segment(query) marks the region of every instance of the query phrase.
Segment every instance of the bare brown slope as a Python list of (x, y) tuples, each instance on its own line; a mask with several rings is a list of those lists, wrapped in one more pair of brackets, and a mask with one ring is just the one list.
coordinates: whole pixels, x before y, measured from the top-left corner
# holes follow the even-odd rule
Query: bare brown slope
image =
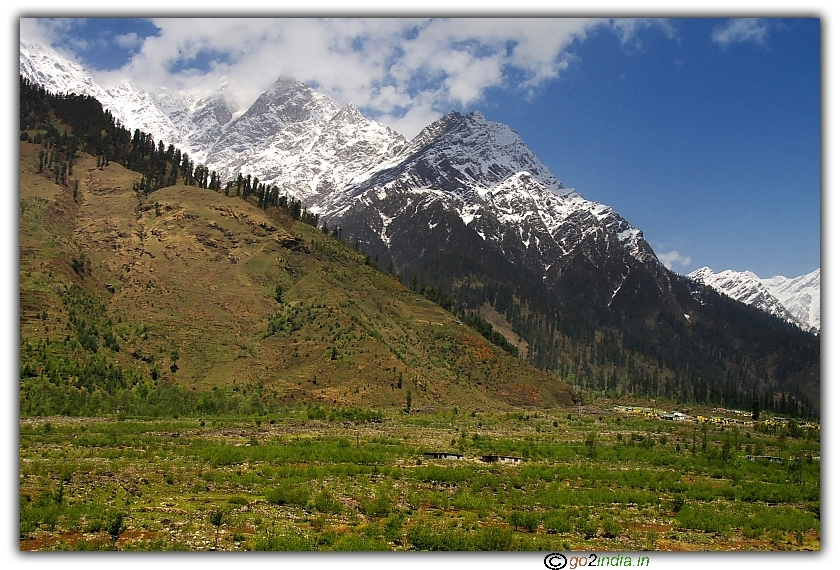
[[(456, 323), (453, 316), (403, 287), (395, 278), (364, 264), (364, 255), (273, 208), (267, 213), (242, 199), (187, 185), (160, 189), (147, 197), (131, 189), (139, 175), (113, 164), (100, 171), (93, 158), (85, 155), (73, 169), (80, 182), (78, 198), (36, 173), (38, 146), (21, 143), (21, 204), (42, 198), (53, 212), (50, 233), (67, 235), (56, 254), (45, 258), (43, 285), (33, 286), (21, 275), (21, 304), (50, 305), (61, 313), (57, 292), (74, 281), (103, 301), (119, 335), (122, 349), (110, 355), (120, 365), (158, 376), (160, 382), (179, 384), (198, 391), (237, 384), (253, 385), (287, 403), (313, 401), (339, 405), (404, 405), (410, 390), (414, 406), (452, 405), (473, 406), (570, 404), (573, 391), (566, 385), (494, 347), (473, 330)], [(37, 215), (26, 225), (22, 206), (21, 267), (32, 265), (34, 253), (53, 240), (39, 228)], [(79, 274), (68, 267), (69, 258), (83, 255), (90, 259), (90, 270)], [(37, 325), (21, 327), (22, 337), (40, 338)], [(274, 299), (278, 284), (282, 291), (282, 303)]]

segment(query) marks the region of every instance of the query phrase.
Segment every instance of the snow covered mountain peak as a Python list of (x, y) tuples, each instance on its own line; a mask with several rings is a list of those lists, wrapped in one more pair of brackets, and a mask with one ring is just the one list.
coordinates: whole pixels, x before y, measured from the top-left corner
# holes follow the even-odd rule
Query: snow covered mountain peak
[(366, 172), (395, 155), (406, 145), (405, 138), (380, 124), (366, 119), (351, 102), (343, 107), (305, 84), (282, 75), (241, 116), (230, 122), (208, 153), (206, 164), (224, 179), (233, 179), (241, 172), (254, 174), (265, 183), (278, 186), (281, 192), (301, 199), (306, 206), (318, 211), (318, 201), (325, 196), (345, 187)]
[(329, 98), (317, 92), (309, 86), (287, 77), (281, 77), (252, 104), (250, 108), (227, 129), (227, 133), (249, 129), (250, 133), (258, 137), (268, 137), (276, 135), (280, 131), (298, 124), (318, 124), (338, 111), (338, 106)]
[(703, 267), (689, 274), (689, 278), (710, 286), (719, 292), (741, 302), (758, 308), (798, 326), (804, 330), (818, 332), (820, 328), (820, 270), (792, 279), (781, 276), (765, 279), (760, 278), (750, 271), (725, 270), (718, 273), (707, 267)]
[(296, 80), (296, 79), (290, 76), (280, 75), (266, 91), (268, 93), (280, 93), (285, 92), (291, 89), (310, 90), (309, 86)]
[[(574, 190), (565, 187), (539, 160), (515, 131), (506, 125), (488, 120), (478, 110), (465, 115), (454, 110), (424, 128), (402, 151), (389, 160), (383, 161), (369, 177), (316, 201), (313, 208), (331, 225), (339, 223), (349, 231), (367, 232), (364, 226), (371, 227), (371, 247), (389, 249), (397, 242), (391, 238), (398, 227), (411, 227), (413, 231), (445, 231), (450, 235), (440, 239), (445, 243), (455, 234), (471, 233), (512, 262), (525, 265), (538, 277), (548, 279), (547, 269), (554, 267), (553, 279), (559, 278), (558, 262), (589, 239), (612, 239), (622, 245), (626, 254), (644, 263), (659, 264), (642, 234), (607, 206), (586, 200)], [(404, 258), (425, 254), (428, 247), (411, 254), (403, 253)], [(430, 217), (426, 224), (414, 221), (416, 215)]]
[(369, 122), (354, 105), (350, 102), (339, 110), (331, 119), (331, 122), (336, 123), (360, 124)]
[(762, 284), (780, 301), (797, 320), (818, 331), (821, 329), (820, 306), (820, 293), (821, 289), (820, 268), (815, 271), (795, 278), (790, 278), (779, 276), (761, 280)]
[(436, 164), (457, 170), (456, 178), (468, 186), (475, 186), (482, 189), (491, 189), (511, 176), (523, 172), (528, 172), (550, 191), (560, 196), (566, 196), (571, 194), (537, 158), (514, 130), (504, 124), (488, 121), (480, 111), (474, 111), (466, 115), (453, 111), (426, 127), (411, 142), (407, 154), (422, 153), (427, 164)]
[(95, 97), (103, 103), (111, 98), (105, 89), (99, 85), (90, 72), (80, 65), (63, 57), (51, 48), (46, 47), (20, 40), (20, 74), (34, 83), (40, 84), (49, 91), (55, 93), (73, 93)]

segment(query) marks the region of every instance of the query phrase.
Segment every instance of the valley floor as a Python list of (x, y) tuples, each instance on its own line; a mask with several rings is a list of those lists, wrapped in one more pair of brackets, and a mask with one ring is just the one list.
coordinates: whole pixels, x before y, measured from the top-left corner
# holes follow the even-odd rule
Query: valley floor
[[(259, 417), (166, 419), (36, 417), (20, 420), (20, 550), (594, 550), (820, 550), (819, 442), (812, 437), (764, 433), (752, 428), (665, 421), (601, 408), (583, 410), (527, 410), (503, 412), (444, 409), (404, 412), (312, 408)], [(519, 463), (486, 463), (481, 457), (491, 455), (522, 458)], [(782, 456), (782, 463), (746, 460), (745, 455)], [(449, 452), (461, 459), (429, 459), (424, 453)]]

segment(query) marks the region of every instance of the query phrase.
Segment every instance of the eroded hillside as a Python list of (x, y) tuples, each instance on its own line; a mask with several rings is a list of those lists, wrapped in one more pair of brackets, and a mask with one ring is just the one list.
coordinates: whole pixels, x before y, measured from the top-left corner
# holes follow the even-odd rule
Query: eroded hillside
[[(403, 287), (395, 277), (376, 268), (358, 251), (311, 226), (295, 221), (279, 208), (262, 209), (233, 195), (181, 184), (145, 194), (132, 188), (139, 175), (113, 163), (101, 169), (94, 157), (82, 154), (65, 186), (37, 172), (40, 145), (21, 143), (21, 327), (22, 405), (23, 413), (80, 413), (70, 402), (86, 402), (84, 408), (93, 413), (92, 395), (120, 410), (170, 409), (153, 402), (168, 389), (184, 400), (183, 412), (235, 405), (251, 411), (273, 406), (310, 402), (344, 406), (407, 405), (410, 391), (412, 406), (458, 405), (469, 406), (571, 403), (572, 389), (497, 348), (443, 309)], [(99, 381), (87, 379), (91, 367), (106, 368)], [(53, 394), (48, 404), (43, 393)]]

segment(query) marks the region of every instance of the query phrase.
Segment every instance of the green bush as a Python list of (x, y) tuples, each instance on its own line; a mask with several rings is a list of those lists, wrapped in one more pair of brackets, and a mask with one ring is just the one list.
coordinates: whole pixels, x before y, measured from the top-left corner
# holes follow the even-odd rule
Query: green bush
[(256, 540), (254, 547), (255, 551), (307, 551), (315, 549), (314, 543), (307, 535), (303, 534), (296, 530), (292, 530), (284, 529), (284, 530), (261, 537)]
[(388, 544), (380, 537), (369, 537), (361, 536), (354, 533), (341, 535), (332, 546), (332, 549), (338, 551), (384, 551), (389, 550)]
[(571, 518), (563, 509), (559, 511), (553, 511), (546, 515), (543, 523), (547, 532), (551, 533), (564, 534), (571, 533), (573, 526)]
[(539, 514), (533, 511), (524, 511), (518, 510), (511, 513), (508, 518), (509, 523), (513, 525), (516, 528), (521, 527), (529, 532), (534, 532), (539, 527), (540, 521)]
[(391, 542), (396, 542), (402, 540), (402, 535), (403, 523), (405, 518), (405, 514), (394, 512), (386, 520), (383, 527), (383, 531), (385, 539)]
[(318, 512), (333, 514), (341, 514), (344, 510), (344, 506), (339, 500), (335, 499), (331, 493), (328, 490), (324, 489), (317, 494), (313, 502), (315, 508)]
[(270, 503), (282, 506), (285, 505), (297, 506), (302, 508), (307, 506), (312, 496), (307, 488), (300, 487), (279, 487), (269, 490), (266, 494), (266, 499)]
[(362, 509), (365, 514), (370, 517), (382, 518), (390, 514), (392, 510), (393, 506), (392, 500), (384, 490), (380, 490), (374, 498), (362, 502)]
[(615, 538), (621, 534), (621, 526), (615, 517), (609, 515), (605, 515), (601, 524), (604, 538)]
[(474, 539), (471, 550), (490, 551), (499, 551), (510, 550), (513, 543), (513, 534), (510, 529), (497, 527), (484, 527), (479, 530)]
[(683, 506), (677, 515), (675, 520), (678, 527), (686, 529), (700, 530), (706, 532), (724, 533), (730, 530), (732, 526), (732, 517), (726, 513), (721, 512), (712, 505), (701, 504)]

